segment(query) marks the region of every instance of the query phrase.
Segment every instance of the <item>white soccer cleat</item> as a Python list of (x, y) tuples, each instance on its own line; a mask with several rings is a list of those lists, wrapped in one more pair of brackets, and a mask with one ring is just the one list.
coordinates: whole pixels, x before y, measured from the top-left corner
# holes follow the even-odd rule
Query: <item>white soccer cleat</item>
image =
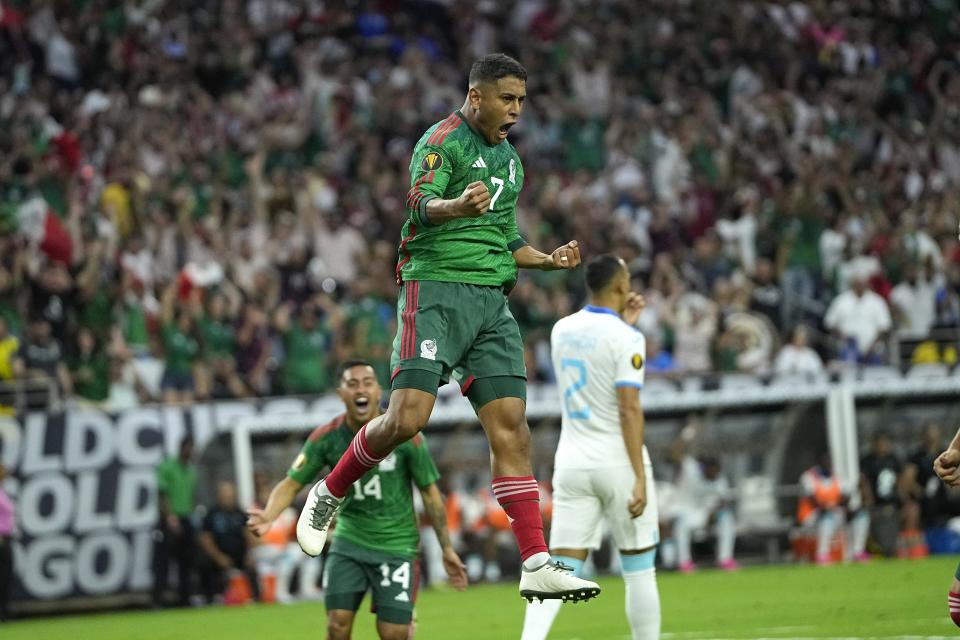
[(530, 602), (537, 598), (541, 601), (549, 599), (558, 599), (564, 602), (577, 602), (590, 599), (597, 596), (600, 592), (600, 586), (594, 582), (582, 579), (573, 575), (572, 568), (557, 562), (550, 560), (537, 568), (530, 570), (522, 568), (520, 583), (520, 596)]
[(321, 480), (312, 487), (308, 494), (306, 502), (300, 514), (297, 524), (297, 540), (302, 550), (308, 555), (314, 557), (320, 555), (324, 547), (330, 525), (341, 501), (330, 494), (325, 485), (325, 481)]

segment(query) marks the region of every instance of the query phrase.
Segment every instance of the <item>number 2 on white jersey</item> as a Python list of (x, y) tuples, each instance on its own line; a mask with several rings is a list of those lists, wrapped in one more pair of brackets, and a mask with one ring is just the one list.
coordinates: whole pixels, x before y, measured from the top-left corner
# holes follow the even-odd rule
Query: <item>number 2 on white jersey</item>
[(583, 402), (582, 408), (574, 409), (574, 403), (576, 402), (575, 395), (579, 391), (586, 385), (587, 377), (586, 365), (582, 359), (564, 358), (561, 362), (561, 368), (564, 372), (569, 369), (574, 369), (577, 373), (577, 379), (564, 390), (564, 406), (567, 416), (572, 419), (581, 419), (585, 420), (590, 418), (590, 407)]
[(491, 176), (490, 179), (492, 184), (496, 186), (496, 190), (490, 201), (489, 210), (493, 210), (496, 202), (502, 191), (505, 183), (503, 179), (497, 177)]

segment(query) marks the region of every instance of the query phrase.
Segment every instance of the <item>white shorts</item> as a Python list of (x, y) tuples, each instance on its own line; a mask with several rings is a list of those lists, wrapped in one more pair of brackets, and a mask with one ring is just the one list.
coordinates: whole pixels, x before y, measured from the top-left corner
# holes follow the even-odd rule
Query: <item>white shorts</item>
[(657, 499), (651, 463), (644, 447), (647, 505), (640, 518), (631, 518), (628, 509), (636, 476), (631, 466), (623, 466), (593, 470), (579, 469), (556, 469), (553, 478), (553, 511), (549, 545), (551, 549), (597, 549), (601, 546), (604, 520), (609, 526), (616, 546), (621, 550), (639, 550), (655, 546), (659, 541), (659, 532)]

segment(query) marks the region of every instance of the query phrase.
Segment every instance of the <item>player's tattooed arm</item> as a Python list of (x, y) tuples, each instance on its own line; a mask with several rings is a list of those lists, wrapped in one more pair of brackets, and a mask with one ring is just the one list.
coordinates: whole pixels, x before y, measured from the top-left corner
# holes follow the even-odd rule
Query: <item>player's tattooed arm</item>
[(423, 501), (424, 509), (438, 537), (441, 547), (447, 547), (452, 546), (452, 544), (447, 526), (446, 513), (444, 506), (442, 497), (435, 483), (428, 486), (428, 487), (421, 489), (421, 496)]
[(528, 245), (524, 245), (514, 251), (513, 256), (519, 268), (547, 270), (572, 269), (580, 265), (581, 260), (578, 242), (574, 240), (558, 248), (549, 254), (541, 252)]
[(424, 507), (439, 540), (443, 552), (442, 556), (444, 568), (448, 576), (451, 586), (461, 591), (467, 587), (467, 576), (465, 566), (453, 547), (447, 527), (446, 512), (444, 506), (443, 499), (437, 486), (433, 483), (426, 487), (421, 489), (421, 495)]

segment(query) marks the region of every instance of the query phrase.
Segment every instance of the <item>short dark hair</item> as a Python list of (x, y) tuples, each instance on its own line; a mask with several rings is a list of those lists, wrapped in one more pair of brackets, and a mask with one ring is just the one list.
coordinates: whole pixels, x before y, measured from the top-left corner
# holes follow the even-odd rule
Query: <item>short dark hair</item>
[(338, 380), (342, 380), (345, 373), (353, 367), (362, 366), (369, 367), (375, 370), (375, 368), (371, 362), (363, 359), (351, 359), (346, 361), (341, 365), (339, 373)]
[(502, 53), (495, 53), (484, 56), (473, 63), (469, 76), (470, 85), (492, 82), (508, 76), (512, 76), (524, 81), (528, 78), (526, 70), (516, 59)]
[(587, 264), (585, 270), (585, 278), (587, 289), (592, 293), (598, 293), (607, 287), (623, 267), (620, 258), (613, 254), (607, 253), (592, 258)]

